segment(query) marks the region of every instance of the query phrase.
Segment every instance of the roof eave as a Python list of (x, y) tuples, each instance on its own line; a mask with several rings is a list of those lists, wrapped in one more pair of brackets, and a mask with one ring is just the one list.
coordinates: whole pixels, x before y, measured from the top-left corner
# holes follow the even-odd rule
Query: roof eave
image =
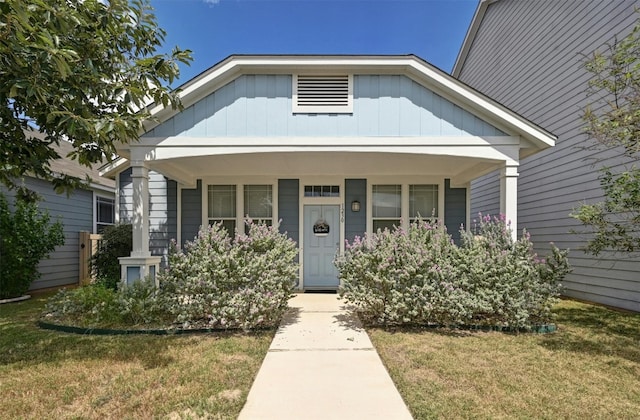
[[(396, 74), (401, 73), (421, 78), (454, 102), (464, 103), (484, 116), (489, 121), (494, 121), (498, 127), (519, 135), (533, 143), (540, 150), (553, 146), (556, 140), (555, 136), (454, 78), (447, 73), (414, 55), (372, 56), (313, 56), (253, 56), (231, 56), (227, 58), (183, 85), (180, 94), (184, 106), (188, 107), (241, 74), (261, 73), (288, 73), (329, 67), (337, 71), (344, 69), (352, 71), (378, 72), (382, 70)], [(167, 107), (157, 106), (151, 109), (153, 120), (145, 125), (145, 130), (149, 130), (180, 111)], [(480, 4), (493, 2), (498, 0), (483, 0)], [(104, 172), (113, 175), (112, 171)]]
[(470, 25), (458, 54), (451, 73), (452, 77), (458, 78), (466, 60), (470, 49), (489, 5), (499, 0), (480, 0), (478, 4)]

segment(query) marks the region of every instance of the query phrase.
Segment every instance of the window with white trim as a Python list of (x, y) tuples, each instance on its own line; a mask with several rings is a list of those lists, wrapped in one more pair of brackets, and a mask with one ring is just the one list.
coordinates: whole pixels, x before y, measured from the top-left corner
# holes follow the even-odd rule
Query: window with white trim
[[(263, 223), (269, 226), (273, 225), (273, 186), (266, 184), (264, 185), (244, 185), (244, 217), (251, 219), (255, 223)], [(248, 230), (245, 224), (245, 232)]]
[(402, 205), (402, 189), (401, 185), (372, 185), (372, 210), (373, 232), (387, 228), (392, 229), (401, 225)]
[(353, 113), (353, 75), (293, 75), (293, 113)]
[(111, 226), (115, 224), (115, 199), (99, 196), (95, 196), (95, 217), (96, 233), (102, 233), (106, 227)]
[(417, 184), (415, 185), (409, 185), (409, 216), (412, 223), (416, 221), (419, 217), (426, 221), (438, 217), (438, 184)]
[(236, 185), (208, 185), (208, 222), (210, 226), (216, 223), (220, 223), (232, 236), (235, 232), (237, 215), (236, 208)]
[(304, 190), (304, 197), (340, 197), (340, 185), (305, 185)]

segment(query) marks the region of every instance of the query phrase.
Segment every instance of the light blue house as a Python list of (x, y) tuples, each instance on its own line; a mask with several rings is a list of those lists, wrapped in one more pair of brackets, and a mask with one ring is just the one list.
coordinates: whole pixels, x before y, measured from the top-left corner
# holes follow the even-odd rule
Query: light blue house
[(469, 226), (469, 189), (471, 181), (494, 170), (501, 170), (499, 185), (502, 211), (511, 221), (515, 231), (519, 160), (554, 145), (556, 137), (415, 56), (231, 56), (180, 87), (184, 109), (180, 111), (155, 105), (140, 142), (122, 145), (118, 151), (122, 157), (103, 172), (117, 180), (119, 218), (134, 223), (134, 249), (131, 256), (121, 259), (123, 279), (129, 281), (156, 273), (172, 238), (181, 243), (194, 237), (200, 226), (220, 221), (229, 229), (242, 229), (245, 217), (276, 224), (300, 245), (300, 289), (336, 288), (339, 284), (332, 261), (336, 252), (344, 250), (344, 241), (387, 226), (406, 226), (418, 216), (439, 218), (455, 236), (461, 226)]

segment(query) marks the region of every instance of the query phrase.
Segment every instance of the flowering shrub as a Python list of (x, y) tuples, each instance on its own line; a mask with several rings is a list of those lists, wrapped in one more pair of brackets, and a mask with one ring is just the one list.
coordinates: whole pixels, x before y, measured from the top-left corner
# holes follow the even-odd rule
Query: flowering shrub
[(522, 328), (549, 321), (551, 317), (550, 308), (560, 289), (559, 282), (569, 270), (565, 251), (560, 251), (553, 245), (551, 257), (541, 260), (533, 253), (529, 235), (525, 232), (520, 240), (513, 242), (508, 225), (503, 218), (481, 217), (475, 232), (462, 232), (462, 247), (455, 246), (443, 223), (431, 224), (422, 220), (412, 224), (408, 231), (401, 229), (380, 231), (363, 239), (357, 237), (351, 244), (347, 243), (344, 255), (335, 258), (342, 284), (340, 296), (355, 305), (364, 322), (390, 324), (428, 324), (457, 325), (468, 324), (502, 326)]
[(160, 275), (160, 284), (164, 295), (170, 298), (169, 310), (175, 317), (176, 321), (186, 326), (217, 327), (240, 327), (246, 329), (262, 326), (271, 326), (277, 323), (286, 309), (298, 271), (295, 259), (297, 248), (295, 242), (278, 232), (277, 226), (249, 223), (249, 234), (238, 233), (233, 240), (224, 228), (217, 224), (201, 229), (195, 240), (186, 244), (183, 252), (172, 243), (169, 259), (169, 268)]
[(494, 217), (480, 215), (473, 232), (461, 232), (462, 244), (460, 256), (461, 280), (469, 286), (468, 292), (474, 297), (474, 308), (471, 322), (475, 324), (506, 326), (514, 328), (525, 328), (532, 325), (545, 323), (551, 320), (551, 307), (562, 290), (560, 282), (570, 270), (567, 257), (568, 250), (561, 251), (551, 243), (551, 254), (545, 258), (539, 258), (534, 252), (529, 233), (524, 230), (520, 238), (515, 243), (511, 237), (511, 230), (503, 215)]
[(297, 252), (297, 244), (278, 232), (277, 227), (249, 223), (249, 234), (237, 234), (233, 240), (219, 224), (201, 229), (194, 241), (186, 244), (184, 251), (178, 250), (173, 242), (169, 258), (169, 268), (159, 275), (160, 289), (156, 289), (152, 281), (141, 281), (115, 290), (100, 282), (69, 291), (64, 290), (55, 295), (48, 304), (44, 317), (47, 321), (94, 327), (125, 326), (167, 326), (189, 328), (251, 328), (277, 325), (286, 309), (298, 271), (295, 259)]

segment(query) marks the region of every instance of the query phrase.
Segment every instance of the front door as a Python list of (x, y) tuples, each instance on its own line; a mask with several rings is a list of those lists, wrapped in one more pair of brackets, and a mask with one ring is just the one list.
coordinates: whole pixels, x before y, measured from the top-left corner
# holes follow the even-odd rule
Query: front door
[(303, 282), (305, 289), (337, 289), (339, 285), (338, 272), (333, 262), (340, 245), (340, 205), (304, 205), (304, 217)]

